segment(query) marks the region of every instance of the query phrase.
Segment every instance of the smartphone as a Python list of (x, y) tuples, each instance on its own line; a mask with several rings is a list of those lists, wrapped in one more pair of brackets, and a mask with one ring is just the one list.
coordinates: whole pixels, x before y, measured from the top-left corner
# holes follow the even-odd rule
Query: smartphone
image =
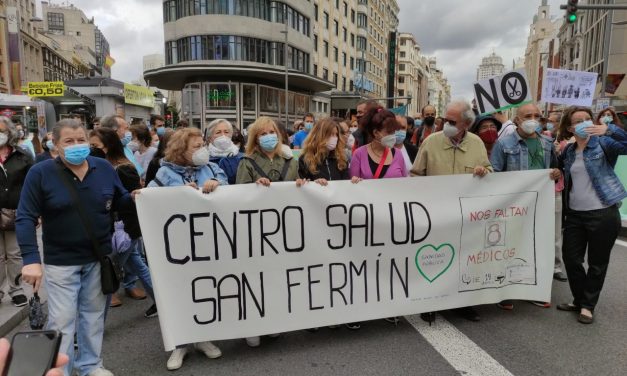
[(54, 330), (21, 332), (15, 334), (12, 339), (7, 365), (5, 368), (4, 376), (44, 376), (46, 372), (52, 368), (55, 364), (61, 343), (62, 333)]

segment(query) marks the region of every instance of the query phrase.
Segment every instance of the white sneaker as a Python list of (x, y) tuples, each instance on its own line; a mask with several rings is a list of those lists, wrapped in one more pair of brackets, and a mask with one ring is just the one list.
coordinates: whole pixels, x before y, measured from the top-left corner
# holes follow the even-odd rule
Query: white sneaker
[(256, 337), (249, 337), (245, 338), (246, 342), (249, 347), (259, 347), (260, 345), (260, 337), (258, 336)]
[(204, 353), (208, 358), (213, 359), (218, 358), (222, 356), (221, 350), (210, 342), (206, 341), (207, 342), (201, 342), (194, 344), (195, 348), (200, 351)]
[(88, 372), (88, 376), (114, 376), (114, 374), (110, 371), (104, 368), (98, 368), (94, 370), (92, 370), (89, 374)]
[(176, 370), (182, 367), (183, 363), (183, 361), (188, 352), (188, 350), (187, 346), (184, 347), (175, 349), (171, 354), (167, 362), (167, 369), (170, 370)]

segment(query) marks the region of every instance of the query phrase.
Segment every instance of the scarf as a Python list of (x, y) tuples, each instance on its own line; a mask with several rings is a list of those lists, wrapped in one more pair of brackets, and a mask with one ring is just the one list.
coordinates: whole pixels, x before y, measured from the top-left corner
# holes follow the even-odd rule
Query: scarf
[(236, 145), (232, 144), (231, 145), (228, 149), (224, 151), (219, 149), (212, 144), (209, 144), (208, 148), (209, 150), (210, 156), (213, 158), (220, 158), (237, 156), (239, 153), (239, 149)]

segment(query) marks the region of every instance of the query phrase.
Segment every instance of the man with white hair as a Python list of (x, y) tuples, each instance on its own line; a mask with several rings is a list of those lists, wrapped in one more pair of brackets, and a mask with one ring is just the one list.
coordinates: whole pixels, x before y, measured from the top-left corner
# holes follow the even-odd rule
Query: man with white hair
[(443, 131), (436, 133), (424, 140), (419, 150), (419, 155), (412, 168), (411, 176), (429, 176), (442, 175), (465, 174), (471, 173), (478, 176), (485, 176), (492, 168), (483, 141), (477, 136), (467, 131), (476, 118), (469, 103), (459, 100), (452, 102), (447, 106)]
[[(447, 107), (444, 120), (444, 126), (442, 131), (433, 134), (424, 140), (420, 148), (418, 157), (411, 170), (411, 176), (427, 176), (465, 174), (473, 174), (480, 177), (487, 175), (492, 169), (483, 141), (475, 134), (468, 132), (469, 127), (474, 123), (475, 115), (468, 101), (458, 100), (450, 103)], [(469, 321), (479, 321), (480, 317), (472, 307), (464, 307), (456, 310)], [(434, 319), (434, 312), (420, 314), (423, 320), (430, 322)]]

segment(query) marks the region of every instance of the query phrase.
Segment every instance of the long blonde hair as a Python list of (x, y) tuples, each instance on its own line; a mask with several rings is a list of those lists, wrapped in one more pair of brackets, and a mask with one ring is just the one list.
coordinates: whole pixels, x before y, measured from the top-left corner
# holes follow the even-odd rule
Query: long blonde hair
[[(318, 173), (318, 167), (325, 159), (329, 154), (334, 154), (338, 165), (338, 169), (345, 170), (348, 164), (345, 152), (345, 143), (342, 135), (342, 131), (338, 122), (331, 118), (324, 118), (316, 123), (305, 140), (302, 152), (300, 157), (304, 160), (310, 172), (314, 174)], [(327, 141), (333, 134), (333, 129), (337, 130), (338, 141), (334, 151), (329, 152), (327, 148)]]
[(278, 142), (274, 150), (275, 154), (279, 152), (282, 145), (282, 138), (281, 133), (277, 125), (273, 119), (265, 116), (261, 116), (252, 124), (248, 128), (248, 139), (247, 144), (245, 150), (245, 155), (250, 156), (257, 151), (261, 152), (262, 151), (258, 143), (258, 136), (261, 129), (268, 125), (271, 125), (275, 131), (278, 139)]

